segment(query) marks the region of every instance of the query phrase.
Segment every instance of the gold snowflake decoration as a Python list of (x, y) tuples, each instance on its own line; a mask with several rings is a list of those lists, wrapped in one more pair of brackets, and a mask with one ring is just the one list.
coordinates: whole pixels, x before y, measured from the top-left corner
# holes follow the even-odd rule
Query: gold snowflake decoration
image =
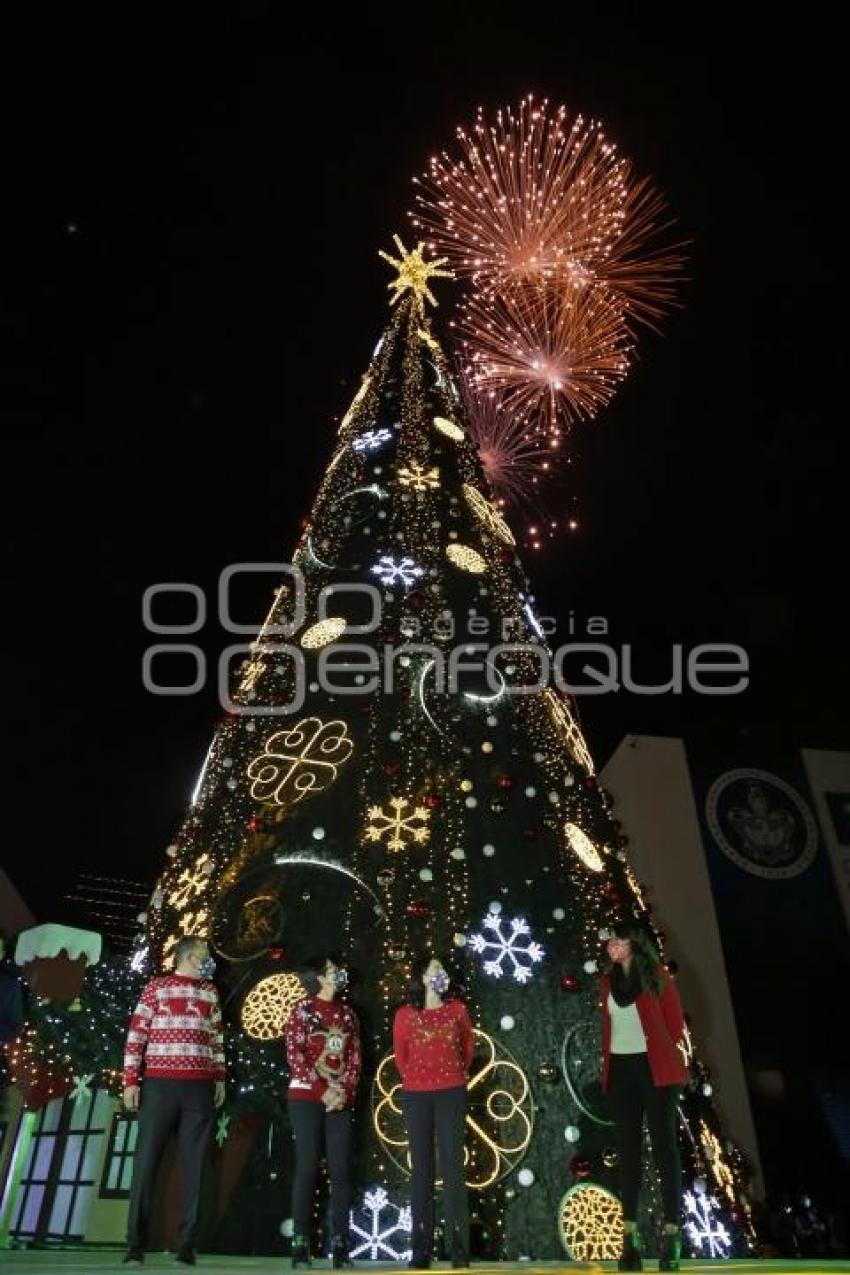
[(393, 292), (390, 303), (393, 306), (409, 289), (413, 294), (417, 304), (422, 308), (424, 296), (434, 307), (438, 304), (429, 287), (429, 279), (437, 277), (454, 278), (453, 272), (439, 268), (447, 263), (448, 258), (442, 257), (429, 262), (423, 257), (424, 241), (419, 242), (415, 250), (408, 252), (398, 235), (394, 235), (393, 240), (400, 255), (400, 260), (381, 250), (378, 254), (398, 271), (397, 278), (391, 281), (387, 287)]
[(204, 853), (189, 867), (183, 869), (168, 894), (168, 903), (179, 910), (185, 908), (188, 904), (206, 891), (209, 886), (214, 865), (211, 856)]
[(386, 835), (388, 850), (399, 851), (409, 844), (427, 842), (430, 836), (429, 822), (431, 812), (423, 806), (412, 807), (410, 801), (403, 797), (392, 797), (389, 802), (390, 812), (386, 813), (379, 805), (373, 805), (367, 809), (367, 823), (364, 835), (365, 841), (380, 842)]
[(418, 493), (438, 488), (440, 484), (439, 470), (436, 466), (426, 471), (424, 465), (414, 461), (409, 467), (403, 467), (398, 469), (399, 482), (404, 486), (409, 487)]

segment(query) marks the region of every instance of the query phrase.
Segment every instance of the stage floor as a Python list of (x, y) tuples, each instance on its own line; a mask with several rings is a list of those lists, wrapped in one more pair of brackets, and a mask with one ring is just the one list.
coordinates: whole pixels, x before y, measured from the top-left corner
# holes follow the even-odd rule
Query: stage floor
[[(129, 1270), (122, 1265), (123, 1251), (85, 1250), (77, 1249), (62, 1251), (34, 1250), (0, 1250), (0, 1270), (5, 1275), (51, 1275), (64, 1272), (91, 1273), (98, 1275)], [(683, 1260), (682, 1269), (692, 1273), (710, 1272), (714, 1275), (837, 1275), (850, 1271), (850, 1261), (786, 1261), (765, 1259), (749, 1261), (713, 1261)], [(207, 1271), (211, 1275), (280, 1275), (290, 1269), (289, 1259), (284, 1257), (231, 1257), (215, 1254), (201, 1254), (196, 1269), (200, 1275)], [(582, 1272), (586, 1275), (599, 1275), (617, 1269), (614, 1263), (590, 1264), (551, 1261), (530, 1263), (473, 1263), (475, 1275), (508, 1275), (513, 1272), (521, 1272), (525, 1275), (552, 1275), (555, 1271)], [(173, 1255), (165, 1253), (147, 1254), (144, 1267), (128, 1269), (185, 1271), (191, 1268), (176, 1265)], [(364, 1261), (354, 1264), (359, 1271), (398, 1272), (407, 1268), (393, 1263)], [(329, 1262), (316, 1260), (312, 1269), (328, 1269)], [(646, 1260), (645, 1271), (656, 1271), (657, 1262)], [(445, 1262), (432, 1268), (438, 1270), (450, 1270)]]

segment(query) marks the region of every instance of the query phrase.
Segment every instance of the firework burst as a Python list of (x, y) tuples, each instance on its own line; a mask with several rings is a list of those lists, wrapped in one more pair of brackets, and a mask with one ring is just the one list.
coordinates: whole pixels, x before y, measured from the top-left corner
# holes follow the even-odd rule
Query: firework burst
[(427, 174), (414, 180), (417, 188), (412, 222), (420, 233), (430, 236), (430, 249), (447, 257), (459, 275), (471, 278), (478, 293), (488, 293), (543, 278), (571, 287), (596, 284), (607, 288), (620, 299), (624, 318), (652, 324), (673, 303), (676, 283), (682, 278), (683, 257), (678, 246), (669, 248), (661, 241), (671, 222), (663, 220), (665, 202), (646, 180), (636, 179), (631, 162), (619, 154), (599, 123), (578, 115), (571, 119), (565, 106), (553, 108), (528, 96), (516, 110), (499, 111), (491, 125), (480, 107), (473, 130), (458, 129), (459, 158), (444, 152), (431, 159)]
[(473, 296), (462, 306), (456, 326), (464, 357), (464, 372), (478, 394), (499, 391), (503, 405), (519, 429), (521, 423), (528, 433), (556, 443), (567, 426), (579, 419), (592, 417), (611, 398), (628, 371), (633, 342), (623, 320), (622, 309), (600, 287), (556, 287), (547, 281), (516, 286), (504, 293)]
[(532, 502), (538, 486), (549, 476), (557, 451), (557, 443), (546, 443), (530, 429), (527, 421), (516, 416), (506, 407), (500, 393), (492, 390), (482, 392), (475, 389), (462, 371), (457, 377), (469, 432), (500, 505), (520, 506)]
[(542, 491), (561, 464), (572, 464), (571, 457), (561, 458), (559, 440), (544, 438), (507, 408), (499, 391), (478, 391), (460, 367), (456, 378), (463, 403), (465, 421), (495, 495), (497, 505), (512, 515), (511, 522), (527, 548), (539, 550), (561, 532), (578, 530), (577, 519), (564, 515), (562, 494), (555, 502), (555, 508), (543, 498)]

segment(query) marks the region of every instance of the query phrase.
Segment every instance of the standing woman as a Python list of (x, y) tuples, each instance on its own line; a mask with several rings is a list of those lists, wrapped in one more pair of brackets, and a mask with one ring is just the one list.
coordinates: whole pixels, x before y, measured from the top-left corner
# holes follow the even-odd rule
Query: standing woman
[(333, 1268), (349, 1267), (349, 1219), (352, 1197), (352, 1175), (351, 1162), (354, 1102), (361, 1062), (358, 1019), (350, 1007), (336, 1000), (337, 993), (347, 985), (347, 973), (331, 956), (323, 955), (307, 961), (298, 973), (307, 996), (293, 1008), (286, 1027), (286, 1054), (291, 1076), (288, 1094), (288, 1109), (295, 1145), (295, 1166), (292, 1195), (293, 1238), (292, 1266), (311, 1265), (310, 1240), (312, 1207), (321, 1151), (324, 1142), (329, 1173)]
[(680, 1249), (681, 1167), (677, 1140), (677, 1103), (681, 1086), (689, 1080), (681, 1045), (684, 1035), (684, 1018), (677, 990), (652, 941), (640, 926), (629, 922), (613, 927), (606, 946), (610, 964), (602, 979), (602, 1086), (618, 1131), (624, 1235), (623, 1250), (617, 1266), (620, 1271), (642, 1271), (641, 1244), (636, 1222), (641, 1177), (642, 1121), (646, 1114), (654, 1158), (660, 1174), (664, 1223), (659, 1270), (679, 1270)]
[(409, 1267), (416, 1269), (430, 1268), (434, 1226), (434, 1200), (435, 1180), (434, 1141), (436, 1137), (444, 1195), (446, 1238), (454, 1268), (469, 1266), (469, 1218), (464, 1169), (464, 1149), (468, 1070), (474, 1053), (473, 1029), (466, 1006), (460, 999), (445, 999), (450, 979), (439, 958), (424, 955), (413, 962), (407, 1002), (395, 1015), (393, 1033), (395, 1060), (402, 1079), (402, 1102), (408, 1134), (412, 1171), (411, 1194), (413, 1255)]

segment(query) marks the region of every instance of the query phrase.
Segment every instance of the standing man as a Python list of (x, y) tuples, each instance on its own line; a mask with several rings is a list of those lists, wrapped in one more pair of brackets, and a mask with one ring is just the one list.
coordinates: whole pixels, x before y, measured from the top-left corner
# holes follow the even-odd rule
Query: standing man
[(225, 1100), (225, 1074), (221, 1014), (217, 991), (211, 980), (215, 967), (206, 940), (193, 935), (179, 940), (174, 952), (174, 973), (149, 980), (130, 1021), (124, 1057), (124, 1105), (128, 1111), (139, 1111), (139, 1127), (128, 1219), (128, 1249), (124, 1264), (141, 1266), (148, 1237), (154, 1183), (160, 1156), (169, 1135), (176, 1125), (183, 1181), (183, 1213), (179, 1229), (177, 1262), (194, 1266), (199, 1197), (203, 1165), (214, 1123), (214, 1112)]

